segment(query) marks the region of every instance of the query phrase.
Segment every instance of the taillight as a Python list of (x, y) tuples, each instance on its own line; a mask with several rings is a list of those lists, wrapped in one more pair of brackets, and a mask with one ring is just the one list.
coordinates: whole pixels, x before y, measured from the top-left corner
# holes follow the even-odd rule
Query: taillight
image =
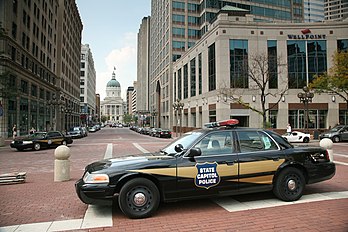
[(330, 158), (328, 150), (325, 150), (325, 157), (327, 161), (330, 161)]

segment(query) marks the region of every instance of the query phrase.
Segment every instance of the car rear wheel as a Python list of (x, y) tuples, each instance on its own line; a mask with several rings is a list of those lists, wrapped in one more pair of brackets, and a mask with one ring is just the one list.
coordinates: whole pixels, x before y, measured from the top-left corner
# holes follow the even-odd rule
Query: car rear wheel
[(298, 200), (302, 196), (305, 186), (305, 179), (303, 174), (299, 169), (291, 167), (290, 167), (283, 170), (276, 179), (274, 184), (273, 191), (276, 196), (280, 199), (284, 201), (294, 201)]
[(159, 191), (156, 185), (151, 181), (147, 179), (143, 178), (137, 178), (129, 181), (123, 186), (121, 190), (118, 198), (119, 206), (123, 213), (130, 218), (145, 218), (151, 216), (157, 209), (159, 205), (160, 199)]
[(339, 136), (335, 136), (332, 138), (333, 142), (337, 143), (341, 141), (340, 140)]
[(306, 136), (303, 140), (304, 143), (308, 143), (309, 142), (309, 138), (307, 137)]
[(41, 149), (41, 145), (39, 143), (35, 143), (33, 148), (34, 150), (39, 151)]

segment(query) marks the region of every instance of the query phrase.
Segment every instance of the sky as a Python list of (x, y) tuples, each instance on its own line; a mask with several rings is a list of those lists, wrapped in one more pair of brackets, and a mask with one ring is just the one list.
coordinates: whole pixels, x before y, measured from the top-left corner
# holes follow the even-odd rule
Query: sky
[(116, 80), (121, 84), (121, 92), (123, 100), (125, 101), (126, 91), (129, 86), (133, 86), (133, 82), (137, 79), (137, 36), (143, 17), (150, 16), (151, 6), (151, 0), (104, 0), (100, 1), (92, 0), (76, 0), (83, 26), (82, 37), (82, 44), (89, 44), (93, 57), (96, 73), (96, 93), (100, 94), (101, 100), (104, 100), (106, 93), (106, 84), (112, 77), (112, 73), (115, 67)]

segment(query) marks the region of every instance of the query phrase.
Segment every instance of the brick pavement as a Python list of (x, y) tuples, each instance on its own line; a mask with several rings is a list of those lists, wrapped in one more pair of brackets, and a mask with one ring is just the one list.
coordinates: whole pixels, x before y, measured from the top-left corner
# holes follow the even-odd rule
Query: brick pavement
[[(116, 206), (113, 210), (113, 228), (98, 228), (78, 231), (207, 231), (331, 231), (348, 231), (348, 199), (314, 202), (295, 205), (260, 209), (236, 212), (228, 212), (209, 199), (205, 199), (162, 204), (154, 217), (138, 220), (131, 220), (125, 217)], [(0, 186), (0, 227), (10, 225), (83, 218), (87, 206), (80, 202), (75, 193), (74, 186), (75, 181), (82, 176), (82, 170), (86, 164), (103, 157), (107, 143), (114, 143), (114, 150), (121, 153), (127, 151), (133, 154), (137, 152), (131, 144), (127, 146), (118, 146), (119, 140), (99, 142), (97, 135), (93, 135), (88, 139), (80, 140), (71, 146), (72, 154), (71, 159), (72, 165), (71, 180), (64, 182), (53, 182), (53, 156), (54, 149), (44, 150), (37, 152), (4, 152), (5, 148), (0, 148), (0, 169), (2, 174), (18, 167), (19, 171), (28, 171), (27, 183), (14, 185), (6, 185)], [(337, 174), (332, 180), (308, 186), (305, 193), (330, 192), (348, 190), (347, 166), (337, 165)], [(166, 143), (164, 140), (150, 138), (146, 141), (143, 136), (138, 139), (129, 141), (129, 143), (136, 142), (148, 150), (154, 149)], [(243, 195), (235, 197), (241, 200), (255, 199), (269, 197), (270, 193), (262, 193), (258, 194)], [(98, 143), (100, 145), (90, 145), (91, 141)], [(156, 143), (157, 140), (158, 145), (152, 146), (151, 142)]]

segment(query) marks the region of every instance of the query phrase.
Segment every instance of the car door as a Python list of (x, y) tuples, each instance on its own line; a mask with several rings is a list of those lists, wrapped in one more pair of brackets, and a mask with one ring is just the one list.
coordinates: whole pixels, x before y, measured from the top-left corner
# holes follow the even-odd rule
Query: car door
[(272, 182), (274, 175), (281, 164), (285, 161), (283, 152), (274, 140), (269, 135), (262, 131), (237, 131), (238, 145), (239, 181), (239, 192), (249, 192), (254, 190), (255, 188), (269, 190), (272, 188)]
[(193, 145), (193, 148), (199, 148), (201, 151), (201, 155), (191, 158), (185, 155), (177, 160), (177, 181), (178, 195), (182, 198), (188, 197), (209, 196), (215, 195), (227, 191), (232, 191), (238, 189), (238, 162), (237, 153), (235, 153), (232, 131), (214, 131), (203, 136), (197, 143)]
[(51, 131), (53, 132), (48, 132), (48, 146), (57, 146), (61, 144), (62, 144), (63, 138), (63, 137), (60, 133), (56, 131)]
[(348, 141), (348, 126), (346, 126), (342, 129), (341, 136), (341, 140), (344, 141)]

